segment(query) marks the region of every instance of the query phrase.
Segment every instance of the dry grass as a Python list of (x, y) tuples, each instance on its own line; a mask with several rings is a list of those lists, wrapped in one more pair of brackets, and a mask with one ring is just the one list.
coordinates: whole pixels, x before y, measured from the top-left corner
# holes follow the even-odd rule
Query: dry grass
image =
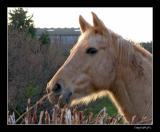
[(41, 104), (43, 104), (46, 99), (47, 96), (43, 96), (35, 105), (31, 106), (31, 102), (29, 98), (28, 100), (28, 104), (27, 105), (26, 112), (19, 116), (17, 120), (15, 117), (15, 115), (14, 111), (11, 115), (8, 111), (8, 124), (59, 124), (57, 125), (64, 124), (68, 125), (85, 124), (120, 124), (122, 118), (123, 117), (118, 114), (116, 116), (112, 116), (112, 117), (107, 114), (107, 111), (105, 107), (104, 107), (95, 117), (91, 111), (87, 116), (85, 116), (83, 111), (79, 111), (76, 106), (71, 108), (72, 107), (64, 106), (64, 108), (59, 108), (58, 105), (54, 105), (52, 109), (53, 110), (45, 110), (38, 112), (38, 108), (39, 108)]
[(31, 105), (31, 101), (29, 98), (27, 104), (26, 112), (21, 115), (16, 119), (15, 117), (15, 113), (13, 111), (12, 115), (9, 111), (8, 114), (8, 124), (41, 124), (60, 125), (73, 125), (88, 124), (92, 125), (95, 124), (104, 125), (108, 124), (112, 125), (125, 124), (146, 124), (146, 122), (150, 121), (150, 119), (148, 120), (145, 116), (141, 121), (137, 122), (134, 120), (136, 120), (136, 116), (133, 116), (132, 121), (129, 123), (124, 123), (123, 120), (123, 116), (116, 114), (115, 116), (111, 116), (107, 113), (107, 109), (105, 107), (99, 111), (97, 115), (95, 117), (91, 111), (87, 116), (85, 116), (83, 111), (79, 111), (77, 108), (77, 106), (72, 107), (68, 107), (67, 105), (62, 108), (59, 108), (58, 105), (54, 105), (52, 109), (53, 110), (43, 110), (39, 112), (41, 113), (38, 112), (41, 105), (44, 104), (47, 98), (47, 95), (44, 95), (43, 97), (32, 106)]

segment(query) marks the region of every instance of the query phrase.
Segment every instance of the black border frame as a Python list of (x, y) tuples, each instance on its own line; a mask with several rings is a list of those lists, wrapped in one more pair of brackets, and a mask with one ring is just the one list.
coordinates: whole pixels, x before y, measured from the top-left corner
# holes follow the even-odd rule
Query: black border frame
[(1, 36), (0, 34), (1, 40), (0, 38), (1, 43), (0, 43), (2, 47), (0, 48), (1, 50), (2, 56), (3, 61), (1, 63), (1, 67), (3, 63), (4, 69), (1, 73), (5, 74), (3, 75), (5, 76), (1, 76), (1, 81), (3, 85), (1, 85), (1, 94), (0, 99), (1, 103), (0, 112), (0, 128), (11, 128), (24, 127), (27, 125), (17, 125), (15, 126), (11, 125), (7, 125), (7, 116), (6, 118), (7, 112), (6, 100), (7, 98), (7, 82), (6, 84), (7, 78), (6, 72), (7, 68), (7, 59), (4, 57), (7, 57), (7, 7), (153, 7), (153, 125), (80, 125), (80, 127), (76, 125), (70, 126), (66, 126), (62, 125), (58, 126), (52, 125), (44, 125), (36, 126), (31, 125), (26, 127), (32, 127), (36, 128), (38, 126), (40, 129), (41, 127), (48, 128), (54, 127), (62, 128), (60, 127), (71, 128), (77, 128), (77, 127), (86, 129), (87, 128), (92, 128), (94, 129), (96, 127), (106, 129), (117, 129), (121, 128), (122, 129), (143, 130), (159, 129), (160, 127), (160, 108), (158, 104), (158, 95), (160, 92), (158, 84), (159, 77), (158, 79), (159, 72), (158, 70), (160, 63), (160, 50), (159, 48), (160, 44), (159, 28), (158, 24), (160, 23), (158, 14), (160, 11), (158, 11), (160, 6), (160, 2), (157, 0), (154, 1), (150, 0), (135, 0), (129, 1), (125, 0), (119, 1), (121, 0), (106, 0), (108, 1), (101, 0), (103, 1), (87, 0), (76, 1), (65, 0), (51, 1), (47, 0), (43, 1), (29, 0), (28, 1), (22, 0), (2, 0), (0, 6), (1, 11), (0, 12), (0, 22)]

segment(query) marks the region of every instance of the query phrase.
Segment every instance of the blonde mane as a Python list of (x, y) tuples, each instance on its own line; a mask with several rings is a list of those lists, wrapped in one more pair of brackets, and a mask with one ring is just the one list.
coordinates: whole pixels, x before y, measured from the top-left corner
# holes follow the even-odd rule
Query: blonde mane
[(111, 46), (114, 46), (111, 48), (113, 48), (117, 51), (115, 51), (117, 54), (116, 58), (117, 57), (119, 57), (120, 61), (122, 61), (124, 63), (130, 63), (130, 61), (134, 54), (137, 53), (140, 55), (143, 55), (140, 57), (143, 57), (150, 60), (152, 59), (152, 54), (142, 47), (141, 46), (140, 44), (135, 42), (131, 40), (127, 40), (122, 37), (119, 35), (110, 30), (109, 31), (111, 32), (109, 32), (111, 36), (110, 39), (111, 37)]

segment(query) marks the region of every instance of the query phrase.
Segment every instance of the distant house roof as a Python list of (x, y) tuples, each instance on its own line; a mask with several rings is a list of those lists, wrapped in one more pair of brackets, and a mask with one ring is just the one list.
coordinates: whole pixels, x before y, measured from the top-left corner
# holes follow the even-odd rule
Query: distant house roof
[(37, 28), (36, 31), (37, 29), (37, 34), (38, 36), (42, 34), (43, 32), (48, 31), (49, 35), (80, 35), (80, 29), (78, 28)]

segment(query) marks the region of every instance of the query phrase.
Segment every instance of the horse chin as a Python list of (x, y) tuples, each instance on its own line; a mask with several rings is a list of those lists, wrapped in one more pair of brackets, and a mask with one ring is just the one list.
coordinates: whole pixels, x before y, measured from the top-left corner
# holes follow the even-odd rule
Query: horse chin
[(59, 97), (57, 96), (52, 95), (54, 94), (48, 94), (48, 99), (50, 103), (54, 105), (58, 104)]
[(49, 94), (48, 95), (48, 99), (50, 103), (54, 106), (56, 105), (61, 108), (68, 107), (70, 107), (71, 101), (70, 99), (68, 102), (64, 102), (63, 99), (60, 99), (61, 96), (55, 96), (55, 95), (51, 93)]

